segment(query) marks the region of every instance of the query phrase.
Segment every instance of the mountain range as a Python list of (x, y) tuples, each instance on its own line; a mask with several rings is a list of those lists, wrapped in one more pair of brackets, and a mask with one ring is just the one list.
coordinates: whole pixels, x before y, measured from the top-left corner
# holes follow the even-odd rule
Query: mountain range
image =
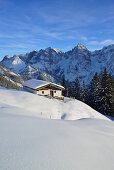
[(37, 51), (36, 50), (29, 53), (18, 55), (13, 55), (15, 56), (11, 57), (8, 55), (4, 57), (0, 64), (10, 69), (16, 73), (21, 75), (24, 79), (28, 79), (32, 78), (41, 79), (54, 82), (59, 82), (59, 84), (62, 80), (63, 76), (65, 76), (65, 78), (68, 82), (73, 81), (75, 81), (76, 77), (80, 77), (79, 78), (81, 85), (84, 79), (86, 83), (88, 85), (96, 71), (97, 72), (101, 75), (103, 71), (106, 66), (108, 72), (111, 72), (112, 76), (114, 76), (114, 44), (112, 44), (106, 47), (104, 47), (100, 50), (96, 50), (92, 52), (87, 49), (86, 46), (82, 45), (83, 44), (79, 44), (71, 50), (66, 52), (64, 52), (55, 48), (48, 47), (48, 48)]

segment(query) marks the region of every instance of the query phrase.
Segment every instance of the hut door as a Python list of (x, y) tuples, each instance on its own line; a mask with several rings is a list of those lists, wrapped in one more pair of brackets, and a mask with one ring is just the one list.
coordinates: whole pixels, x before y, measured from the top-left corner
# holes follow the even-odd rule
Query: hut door
[(53, 91), (50, 91), (50, 96), (53, 97)]

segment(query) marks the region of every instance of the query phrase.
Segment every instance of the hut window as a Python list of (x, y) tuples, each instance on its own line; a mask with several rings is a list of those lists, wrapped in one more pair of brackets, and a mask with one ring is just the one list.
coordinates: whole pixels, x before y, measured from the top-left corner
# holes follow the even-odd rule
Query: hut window
[(42, 94), (44, 94), (44, 91), (42, 91)]
[(56, 93), (56, 91), (53, 92)]

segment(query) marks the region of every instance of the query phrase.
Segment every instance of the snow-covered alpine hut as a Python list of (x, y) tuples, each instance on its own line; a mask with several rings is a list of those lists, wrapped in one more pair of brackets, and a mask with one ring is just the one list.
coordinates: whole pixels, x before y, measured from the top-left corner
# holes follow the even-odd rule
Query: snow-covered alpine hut
[(33, 79), (32, 79), (25, 81), (23, 84), (23, 89), (24, 89), (32, 93), (44, 96), (57, 98), (59, 99), (63, 99), (62, 92), (63, 89), (64, 91), (64, 87), (60, 85), (50, 82), (48, 82), (41, 80)]

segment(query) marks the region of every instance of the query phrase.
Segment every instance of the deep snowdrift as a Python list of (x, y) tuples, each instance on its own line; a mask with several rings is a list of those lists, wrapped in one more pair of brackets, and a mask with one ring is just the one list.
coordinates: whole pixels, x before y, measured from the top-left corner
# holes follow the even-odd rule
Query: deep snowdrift
[(42, 119), (36, 118), (31, 117), (6, 114), (0, 114), (0, 170), (114, 170), (114, 122), (110, 121), (94, 119), (85, 119), (74, 121), (69, 121)]
[[(112, 121), (100, 120), (105, 118), (105, 117), (80, 101), (67, 99), (63, 102), (55, 100), (50, 100), (36, 95), (21, 91), (8, 90), (1, 87), (0, 92), (0, 170), (114, 170), (114, 124)], [(75, 121), (52, 120), (48, 119), (40, 119), (35, 116), (46, 118), (55, 118), (59, 119), (63, 118), (70, 119), (76, 119), (83, 118), (87, 117), (91, 119), (83, 119)], [(99, 118), (97, 119), (93, 119), (91, 118)]]
[(40, 96), (26, 92), (22, 91), (11, 90), (3, 89), (1, 87), (0, 92), (0, 112), (5, 113), (28, 115), (42, 117), (42, 118), (59, 119), (74, 120), (84, 118), (93, 118), (104, 119), (108, 120), (108, 118), (107, 118), (96, 111), (87, 105), (80, 101), (67, 98), (66, 97), (65, 101), (59, 101), (55, 99), (50, 99)]

